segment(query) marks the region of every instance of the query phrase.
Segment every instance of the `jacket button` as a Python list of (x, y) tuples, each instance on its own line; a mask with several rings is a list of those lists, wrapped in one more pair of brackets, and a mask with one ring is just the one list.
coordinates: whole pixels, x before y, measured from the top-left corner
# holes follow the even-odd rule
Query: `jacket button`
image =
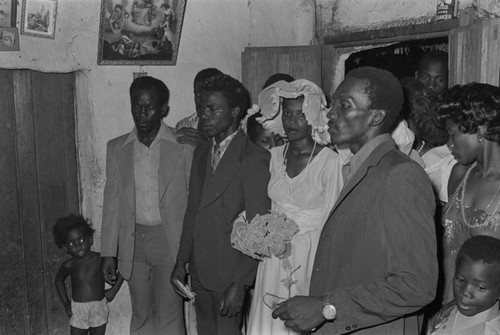
[(348, 331), (352, 330), (351, 329), (350, 325), (349, 327), (348, 325), (345, 329)]

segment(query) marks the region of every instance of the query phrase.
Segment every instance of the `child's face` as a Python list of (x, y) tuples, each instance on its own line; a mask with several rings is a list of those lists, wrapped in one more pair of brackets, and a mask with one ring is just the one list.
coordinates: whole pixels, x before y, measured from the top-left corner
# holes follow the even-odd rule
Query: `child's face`
[(456, 301), (456, 305), (459, 311), (464, 315), (469, 316), (473, 316), (492, 307), (500, 297), (500, 273), (496, 267), (479, 261), (474, 261), (465, 255), (459, 262), (456, 269), (453, 285), (454, 296)]
[(283, 143), (281, 136), (274, 134), (269, 130), (267, 129), (261, 128), (258, 132), (258, 133), (255, 139), (255, 144), (267, 150), (269, 150), (274, 147), (282, 145)]
[(90, 250), (90, 248), (93, 243), (93, 238), (89, 236), (85, 236), (80, 229), (72, 229), (68, 234), (66, 243), (64, 245), (65, 250), (73, 257), (77, 258), (81, 258), (85, 257)]

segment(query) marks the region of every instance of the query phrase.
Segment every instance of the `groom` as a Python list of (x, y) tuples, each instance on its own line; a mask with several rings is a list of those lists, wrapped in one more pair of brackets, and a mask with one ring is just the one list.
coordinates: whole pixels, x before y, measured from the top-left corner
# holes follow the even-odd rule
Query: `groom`
[(387, 71), (369, 67), (365, 67), (351, 71), (337, 89), (333, 97), (334, 105), (329, 114), (329, 130), (333, 144), (348, 144), (353, 155), (345, 168), (345, 184), (322, 230), (315, 258), (310, 287), (310, 296), (296, 296), (283, 303), (273, 313), (273, 317), (283, 319), (286, 326), (298, 332), (313, 331), (319, 334), (404, 334), (419, 335), (421, 326), (416, 312), (432, 301), (435, 295), (438, 272), (436, 253), (436, 240), (433, 217), (435, 202), (431, 184), (425, 172), (420, 166), (398, 150), (390, 135), (392, 127), (399, 114), (403, 100), (402, 89), (397, 79)]
[(177, 281), (186, 284), (187, 268), (188, 264), (193, 291), (196, 295), (197, 330), (199, 335), (210, 334), (241, 334), (242, 307), (247, 289), (253, 283), (257, 268), (257, 261), (232, 248), (230, 239), (233, 223), (241, 212), (246, 211), (246, 216), (249, 221), (257, 214), (267, 214), (270, 208), (270, 200), (267, 195), (267, 187), (269, 180), (269, 152), (253, 144), (239, 128), (240, 122), (248, 107), (248, 99), (247, 92), (240, 82), (227, 75), (221, 74), (207, 79), (199, 88), (199, 108), (197, 112), (203, 125), (203, 131), (210, 139), (197, 147), (194, 154), (190, 182), (188, 202), (177, 260), (171, 276), (171, 283), (178, 294), (186, 297)]

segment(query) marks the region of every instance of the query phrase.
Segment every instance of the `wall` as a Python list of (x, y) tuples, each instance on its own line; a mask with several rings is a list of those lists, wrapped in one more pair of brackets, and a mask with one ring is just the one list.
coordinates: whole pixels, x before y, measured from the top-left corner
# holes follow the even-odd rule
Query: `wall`
[[(144, 71), (165, 81), (171, 92), (170, 113), (165, 122), (172, 124), (193, 112), (192, 81), (197, 72), (206, 67), (215, 67), (237, 78), (241, 77), (240, 56), (246, 46), (296, 45), (309, 44), (313, 37), (314, 7), (311, 0), (188, 0), (176, 66), (96, 66), (100, 8), (101, 0), (59, 0), (55, 40), (20, 35), (21, 52), (2, 52), (0, 60), (0, 68), (10, 69), (27, 68), (45, 72), (64, 72), (77, 71), (77, 102), (76, 106), (77, 132), (82, 208), (83, 214), (91, 219), (96, 229), (95, 249), (99, 250), (99, 238), (105, 165), (105, 147), (108, 140), (130, 130), (133, 126), (129, 111), (128, 88), (135, 72)], [(112, 313), (108, 327), (108, 334), (127, 334), (130, 311), (127, 286), (123, 289), (111, 305)], [(20, 26), (21, 6), (18, 6), (18, 27)], [(294, 20), (293, 26), (289, 27), (290, 17)]]
[[(364, 29), (411, 19), (429, 18), (435, 15), (436, 11), (437, 0), (386, 0), (382, 1), (378, 0), (317, 0), (317, 8), (320, 33), (327, 35), (339, 30), (345, 30)], [(482, 16), (500, 16), (500, 0), (460, 0), (459, 5), (459, 10), (472, 5), (479, 8)]]

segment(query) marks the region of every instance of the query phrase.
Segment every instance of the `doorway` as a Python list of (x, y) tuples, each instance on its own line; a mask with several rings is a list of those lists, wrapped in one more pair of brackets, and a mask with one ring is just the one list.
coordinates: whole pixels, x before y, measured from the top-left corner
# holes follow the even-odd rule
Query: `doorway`
[(55, 290), (54, 279), (60, 265), (66, 258), (65, 253), (54, 245), (52, 234), (52, 226), (57, 218), (66, 214), (79, 212), (79, 193), (76, 144), (74, 95), (75, 73), (59, 74), (49, 74), (27, 70), (0, 70), (0, 255), (0, 267), (2, 271), (0, 309), (0, 334), (66, 334), (68, 330), (68, 321)]

